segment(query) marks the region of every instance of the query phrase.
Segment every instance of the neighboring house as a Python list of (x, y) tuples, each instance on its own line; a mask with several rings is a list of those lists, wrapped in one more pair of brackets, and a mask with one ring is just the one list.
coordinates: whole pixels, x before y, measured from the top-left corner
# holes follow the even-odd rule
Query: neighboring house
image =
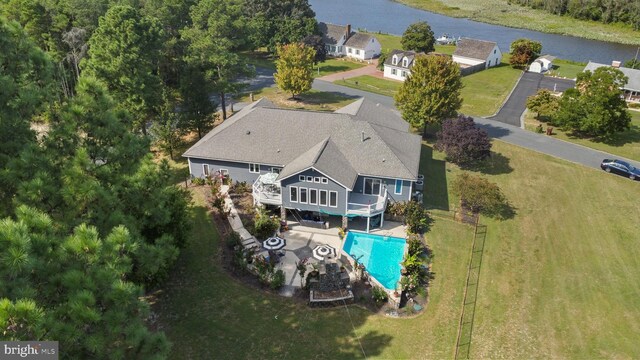
[(555, 57), (550, 55), (539, 56), (536, 60), (535, 59), (529, 67), (529, 72), (542, 73), (543, 73), (552, 69), (553, 67), (553, 60), (555, 60)]
[(461, 68), (477, 66), (481, 68), (484, 63), (484, 69), (499, 65), (501, 61), (502, 54), (498, 46), (495, 42), (481, 40), (466, 38), (462, 38), (457, 42), (457, 46), (452, 56), (453, 61), (459, 64)]
[(418, 53), (412, 51), (394, 50), (389, 53), (386, 59), (384, 65), (384, 71), (383, 73), (385, 77), (397, 80), (404, 81), (410, 73), (410, 69), (413, 65), (415, 58)]
[(374, 217), (382, 224), (387, 201), (410, 201), (414, 195), (414, 184), (418, 179), (421, 144), (421, 137), (411, 133), (408, 124), (394, 111), (364, 99), (359, 100), (332, 113), (275, 108), (269, 101), (262, 99), (247, 106), (215, 128), (182, 155), (188, 158), (191, 177), (228, 176), (234, 181), (242, 181), (252, 184), (254, 201), (258, 204), (279, 206), (284, 214), (289, 210), (318, 212), (323, 214), (343, 216), (343, 225), (348, 217), (365, 217), (368, 221)]
[(375, 36), (363, 33), (353, 32), (350, 24), (343, 26), (320, 22), (319, 26), (328, 55), (336, 57), (345, 56), (362, 60), (368, 60), (380, 55), (381, 49), (381, 45)]
[(592, 62), (590, 61), (583, 70), (593, 71), (601, 67), (612, 67), (616, 68), (622, 72), (628, 79), (627, 83), (622, 87), (624, 93), (624, 97), (626, 101), (633, 102), (640, 102), (640, 70), (623, 67), (620, 67), (620, 62), (616, 61), (612, 62), (612, 65), (609, 65)]

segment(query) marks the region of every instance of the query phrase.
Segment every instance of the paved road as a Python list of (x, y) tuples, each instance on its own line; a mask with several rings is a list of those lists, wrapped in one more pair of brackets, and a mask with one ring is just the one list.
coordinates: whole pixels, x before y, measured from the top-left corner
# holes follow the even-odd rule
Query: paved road
[[(591, 149), (586, 147), (522, 129), (518, 126), (503, 123), (490, 119), (475, 117), (476, 123), (487, 131), (492, 138), (499, 139), (508, 143), (529, 149), (590, 167), (599, 169), (601, 160), (608, 157), (623, 159), (622, 157)], [(393, 98), (355, 89), (345, 87), (324, 81), (316, 79), (313, 84), (313, 88), (321, 91), (336, 92), (355, 97), (364, 97), (388, 107), (395, 108)], [(636, 166), (640, 168), (640, 163), (638, 162), (625, 159)]]
[(535, 94), (538, 90), (543, 88), (562, 92), (575, 86), (575, 81), (566, 79), (559, 79), (545, 76), (541, 74), (525, 72), (514, 89), (510, 96), (496, 115), (490, 119), (515, 126), (520, 126), (520, 119), (526, 107), (526, 101), (528, 97)]

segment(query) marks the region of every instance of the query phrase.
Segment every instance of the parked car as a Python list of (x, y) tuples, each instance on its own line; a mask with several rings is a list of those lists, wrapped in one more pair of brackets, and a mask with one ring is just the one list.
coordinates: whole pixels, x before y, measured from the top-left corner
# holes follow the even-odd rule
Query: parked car
[(624, 161), (615, 159), (604, 159), (601, 164), (601, 168), (607, 172), (611, 172), (617, 174), (628, 177), (633, 180), (640, 179), (640, 170), (632, 165)]

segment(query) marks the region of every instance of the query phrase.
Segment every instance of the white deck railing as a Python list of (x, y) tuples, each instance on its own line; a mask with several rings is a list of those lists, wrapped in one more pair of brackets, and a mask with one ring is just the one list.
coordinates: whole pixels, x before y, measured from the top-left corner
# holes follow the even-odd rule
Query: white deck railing
[(372, 203), (366, 203), (347, 202), (347, 213), (355, 215), (367, 215), (365, 216), (375, 215), (379, 214), (385, 211), (386, 207), (387, 197), (387, 192), (386, 187), (383, 196), (377, 196), (377, 201)]

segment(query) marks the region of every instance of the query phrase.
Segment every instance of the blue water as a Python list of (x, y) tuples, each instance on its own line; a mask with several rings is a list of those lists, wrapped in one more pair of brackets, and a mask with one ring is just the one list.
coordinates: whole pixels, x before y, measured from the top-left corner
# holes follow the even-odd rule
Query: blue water
[(350, 231), (348, 233), (343, 247), (345, 252), (355, 258), (365, 266), (365, 270), (370, 274), (386, 288), (390, 290), (395, 290), (401, 275), (401, 263), (403, 259), (406, 240), (401, 238), (376, 235)]

